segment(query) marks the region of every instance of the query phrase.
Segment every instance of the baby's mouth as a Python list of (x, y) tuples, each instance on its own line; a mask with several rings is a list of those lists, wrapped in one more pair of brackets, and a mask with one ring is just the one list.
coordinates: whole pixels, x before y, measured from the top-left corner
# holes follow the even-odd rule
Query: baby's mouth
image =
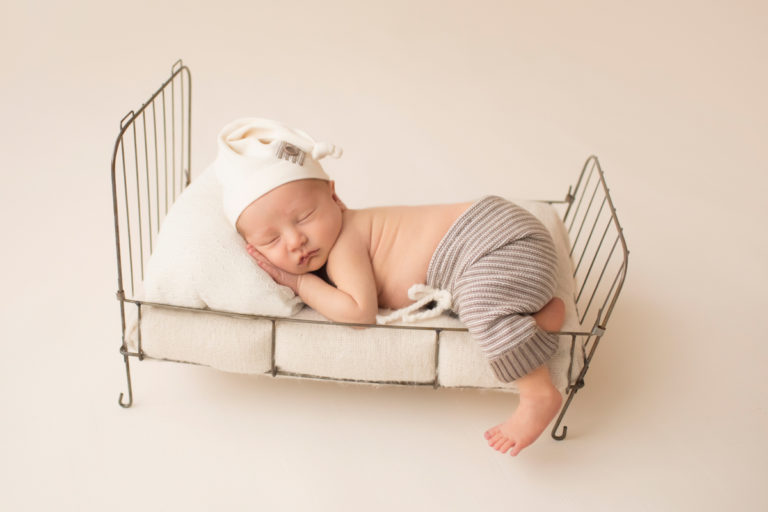
[(299, 265), (303, 265), (307, 263), (309, 259), (316, 255), (319, 251), (318, 249), (311, 251), (300, 258)]

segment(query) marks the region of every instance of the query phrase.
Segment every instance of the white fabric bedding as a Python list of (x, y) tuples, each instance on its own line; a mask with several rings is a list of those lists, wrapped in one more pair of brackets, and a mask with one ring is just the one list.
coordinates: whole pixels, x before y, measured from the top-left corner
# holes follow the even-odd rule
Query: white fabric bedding
[(143, 296), (145, 301), (199, 308), (206, 308), (248, 314), (290, 316), (301, 309), (303, 303), (289, 288), (276, 284), (253, 260), (245, 250), (245, 243), (224, 217), (221, 202), (221, 187), (213, 170), (209, 169), (193, 182), (177, 199), (163, 222), (155, 249), (148, 263)]
[[(300, 323), (277, 319), (275, 323), (275, 364), (278, 370), (290, 374), (344, 380), (433, 383), (436, 379), (444, 387), (474, 387), (517, 391), (515, 382), (505, 384), (497, 381), (484, 357), (467, 332), (440, 331), (439, 341), (434, 330), (392, 329), (377, 327), (357, 329), (343, 326)], [(142, 349), (148, 357), (197, 363), (232, 372), (263, 374), (272, 368), (272, 321), (250, 317), (227, 316), (211, 312), (188, 311), (148, 306), (143, 306), (141, 326)], [(566, 303), (566, 321), (561, 331), (584, 332), (579, 324), (574, 301), (574, 286), (567, 234), (555, 209), (547, 203), (516, 201), (539, 218), (552, 233), (558, 252), (559, 276), (556, 294)], [(570, 336), (561, 336), (559, 349), (548, 364), (555, 385), (562, 391), (567, 387), (571, 340)], [(217, 308), (212, 303), (190, 304), (153, 299), (159, 302), (247, 313), (235, 298), (219, 293), (224, 298)], [(138, 330), (135, 307), (127, 303), (129, 322), (126, 338), (130, 349), (137, 350)], [(438, 327), (463, 327), (455, 317), (442, 316), (412, 324), (393, 324)], [(307, 306), (291, 318), (323, 321), (323, 317)], [(583, 364), (581, 352), (577, 346), (572, 373), (575, 378)], [(262, 314), (287, 317), (290, 313), (277, 313), (264, 310)], [(197, 289), (198, 296), (206, 296), (206, 291)], [(212, 284), (223, 291), (223, 284), (217, 282)], [(288, 309), (292, 310), (296, 305), (289, 302)], [(245, 258), (250, 257), (238, 246)], [(270, 308), (283, 306), (272, 304)]]

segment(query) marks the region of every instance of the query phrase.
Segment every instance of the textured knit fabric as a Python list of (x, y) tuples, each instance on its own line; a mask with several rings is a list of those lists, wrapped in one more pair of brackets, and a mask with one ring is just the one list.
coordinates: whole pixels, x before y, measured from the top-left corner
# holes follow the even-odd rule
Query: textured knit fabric
[(214, 166), (222, 187), (222, 207), (228, 220), (234, 227), (243, 210), (256, 199), (284, 183), (305, 179), (318, 179), (326, 181), (330, 179), (318, 161), (328, 155), (338, 159), (342, 154), (342, 149), (334, 145), (316, 141), (305, 132), (272, 120), (260, 118), (243, 118), (229, 123), (220, 132), (218, 138), (218, 154)]
[(503, 382), (509, 382), (525, 375), (539, 367), (553, 355), (558, 346), (557, 336), (545, 332), (539, 328), (531, 314), (538, 311), (552, 299), (556, 283), (556, 252), (551, 236), (542, 223), (526, 210), (500, 197), (488, 196), (473, 204), (453, 225), (441, 241), (431, 259), (427, 276), (427, 286), (449, 290), (453, 297), (452, 307), (486, 356), (497, 378)]

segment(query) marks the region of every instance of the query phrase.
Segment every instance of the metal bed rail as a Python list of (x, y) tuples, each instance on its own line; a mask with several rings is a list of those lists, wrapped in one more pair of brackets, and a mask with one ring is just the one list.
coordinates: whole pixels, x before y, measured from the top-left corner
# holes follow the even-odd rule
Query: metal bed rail
[[(118, 278), (117, 298), (120, 304), (122, 331), (120, 352), (124, 359), (128, 390), (128, 402), (120, 393), (119, 404), (129, 408), (133, 402), (129, 358), (148, 359), (143, 350), (141, 338), (141, 319), (142, 307), (188, 310), (211, 314), (269, 320), (272, 324), (272, 376), (279, 375), (338, 381), (347, 380), (294, 374), (280, 370), (274, 363), (275, 322), (292, 322), (386, 329), (430, 330), (436, 332), (435, 382), (390, 382), (396, 384), (441, 387), (437, 370), (441, 332), (467, 329), (413, 326), (365, 325), (254, 315), (246, 315), (208, 309), (200, 309), (143, 301), (140, 292), (146, 264), (154, 249), (162, 222), (176, 198), (191, 181), (191, 77), (189, 69), (179, 60), (171, 67), (171, 75), (139, 109), (130, 112), (120, 121), (120, 131), (114, 146), (111, 165)], [(576, 392), (584, 386), (584, 376), (621, 289), (626, 271), (628, 252), (598, 159), (592, 155), (587, 160), (574, 187), (569, 188), (565, 201), (547, 201), (567, 204), (563, 218), (570, 238), (579, 313), (583, 331), (558, 333), (571, 338), (571, 367), (568, 374), (568, 398), (552, 431), (553, 439), (565, 439), (567, 426), (560, 435), (557, 430)], [(126, 303), (137, 307), (138, 337), (136, 351), (130, 351), (127, 344)], [(584, 358), (584, 366), (575, 378), (571, 372), (577, 349)], [(352, 381), (379, 384), (384, 382)]]

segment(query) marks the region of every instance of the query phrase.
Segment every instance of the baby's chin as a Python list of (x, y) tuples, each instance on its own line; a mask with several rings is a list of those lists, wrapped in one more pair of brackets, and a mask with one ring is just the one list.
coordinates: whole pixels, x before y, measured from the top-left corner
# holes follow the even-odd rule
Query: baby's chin
[(306, 273), (315, 272), (320, 270), (325, 266), (326, 262), (327, 261), (323, 261), (315, 263), (314, 261), (310, 263), (313, 263), (302, 273)]
[(303, 273), (315, 273), (319, 271), (323, 272), (327, 262), (327, 257), (322, 259), (317, 257), (313, 257), (310, 261), (308, 266), (303, 269)]

